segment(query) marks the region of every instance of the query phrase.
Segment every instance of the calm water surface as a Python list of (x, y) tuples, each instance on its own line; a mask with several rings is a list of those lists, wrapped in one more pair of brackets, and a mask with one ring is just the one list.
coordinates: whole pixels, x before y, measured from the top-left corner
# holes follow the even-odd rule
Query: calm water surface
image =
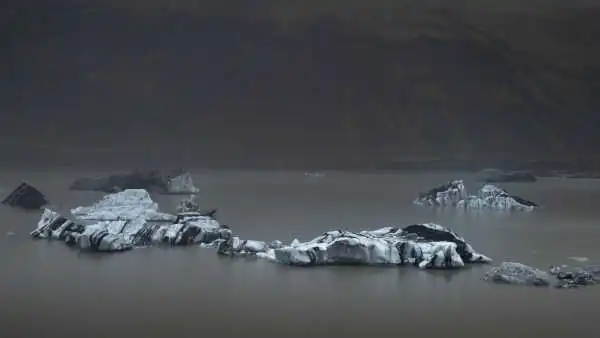
[[(2, 234), (13, 232), (11, 236), (0, 236), (0, 313), (2, 332), (27, 337), (49, 336), (122, 337), (197, 337), (215, 333), (222, 337), (240, 337), (257, 334), (279, 336), (344, 337), (364, 337), (376, 334), (397, 335), (418, 334), (422, 337), (433, 337), (439, 334), (484, 334), (488, 337), (506, 337), (507, 333), (522, 337), (550, 337), (595, 332), (600, 305), (600, 286), (576, 290), (560, 290), (491, 285), (480, 280), (487, 267), (479, 266), (455, 272), (421, 271), (414, 268), (333, 267), (321, 268), (291, 268), (257, 260), (219, 258), (213, 250), (192, 247), (173, 249), (149, 248), (113, 255), (81, 255), (60, 243), (31, 240), (27, 235), (39, 219), (39, 213), (28, 213), (3, 207), (0, 211)], [(198, 172), (194, 176), (202, 191), (201, 202), (206, 207), (219, 207), (219, 221), (230, 225), (243, 238), (269, 240), (309, 239), (328, 229), (339, 228), (354, 230), (431, 221), (450, 227), (466, 237), (476, 249), (492, 257), (495, 261), (514, 260), (544, 268), (551, 264), (570, 263), (569, 256), (587, 256), (592, 263), (600, 263), (600, 204), (600, 181), (547, 179), (531, 184), (505, 184), (505, 189), (546, 206), (536, 212), (515, 214), (442, 212), (415, 207), (410, 203), (416, 193), (451, 178), (462, 177), (472, 183), (471, 177), (455, 174), (383, 174), (329, 173), (324, 177), (306, 177), (300, 172)], [(90, 192), (71, 192), (66, 189), (75, 177), (94, 173), (70, 171), (66, 172), (0, 171), (0, 187), (8, 190), (25, 178), (45, 192), (57, 208), (63, 210), (92, 202), (103, 195)], [(178, 200), (172, 197), (154, 196), (164, 211), (172, 210)]]

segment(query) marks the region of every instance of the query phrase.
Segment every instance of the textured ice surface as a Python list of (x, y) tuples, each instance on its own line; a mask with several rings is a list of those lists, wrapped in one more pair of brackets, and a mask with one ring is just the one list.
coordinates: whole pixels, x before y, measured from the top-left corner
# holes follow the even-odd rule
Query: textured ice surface
[(196, 195), (190, 195), (189, 197), (180, 201), (176, 209), (178, 213), (194, 212), (198, 212), (200, 210), (200, 206), (199, 205), (196, 201)]
[(547, 286), (552, 285), (557, 288), (574, 288), (597, 284), (600, 276), (600, 266), (590, 266), (571, 268), (564, 266), (551, 266), (549, 273), (536, 268), (519, 263), (513, 262), (504, 262), (499, 266), (493, 268), (484, 275), (484, 280), (500, 283), (539, 286)]
[(79, 207), (72, 210), (72, 214), (77, 218), (73, 221), (68, 219), (49, 209), (45, 209), (38, 223), (37, 228), (30, 234), (35, 238), (45, 238), (62, 240), (69, 244), (77, 245), (82, 249), (93, 251), (108, 252), (124, 251), (134, 247), (155, 244), (183, 245), (209, 243), (225, 238), (231, 237), (231, 231), (221, 226), (214, 218), (193, 212), (188, 212), (184, 214), (174, 215), (158, 212), (158, 205), (153, 201), (145, 190), (132, 189), (121, 192), (107, 195), (94, 205), (87, 207)]
[(148, 192), (143, 189), (129, 189), (119, 192), (106, 195), (98, 202), (90, 206), (84, 206), (75, 208), (71, 210), (72, 215), (81, 220), (133, 220), (142, 217), (149, 221), (174, 221), (176, 216), (158, 211), (158, 204), (152, 200)]
[(453, 180), (432, 189), (424, 193), (421, 193), (414, 201), (415, 204), (426, 206), (456, 206), (459, 201), (464, 200), (467, 196), (467, 192), (463, 180)]
[(192, 177), (189, 172), (185, 172), (180, 175), (170, 178), (167, 185), (168, 189), (168, 193), (175, 194), (195, 194), (199, 192), (199, 189), (194, 185)]
[(484, 277), (485, 280), (498, 283), (513, 284), (536, 286), (549, 286), (551, 282), (550, 274), (539, 269), (516, 262), (503, 262), (500, 266), (492, 268)]
[(465, 199), (459, 202), (457, 206), (466, 208), (467, 209), (484, 209), (505, 210), (530, 211), (538, 207), (535, 203), (516, 196), (511, 196), (504, 190), (492, 184), (485, 184), (475, 195), (469, 196)]
[(565, 266), (558, 267), (558, 266), (550, 267), (551, 274), (555, 275), (557, 281), (555, 285), (558, 288), (575, 288), (583, 286), (594, 285), (600, 282), (600, 265), (591, 265), (587, 266), (572, 268)]
[(356, 264), (369, 265), (392, 264), (397, 265), (412, 264), (422, 268), (455, 268), (462, 267), (467, 263), (488, 263), (491, 259), (474, 251), (470, 245), (451, 231), (436, 224), (428, 223), (411, 225), (402, 229), (387, 227), (371, 231), (354, 232), (337, 230), (326, 232), (310, 241), (306, 242), (295, 241), (290, 245), (270, 249), (259, 255), (280, 263), (292, 265), (315, 265)]
[(492, 184), (486, 184), (479, 189), (475, 195), (469, 195), (462, 180), (454, 180), (425, 192), (420, 194), (414, 201), (415, 204), (427, 207), (441, 207), (450, 206), (467, 209), (485, 209), (519, 211), (530, 211), (536, 208), (536, 204), (517, 196), (510, 195), (504, 190)]

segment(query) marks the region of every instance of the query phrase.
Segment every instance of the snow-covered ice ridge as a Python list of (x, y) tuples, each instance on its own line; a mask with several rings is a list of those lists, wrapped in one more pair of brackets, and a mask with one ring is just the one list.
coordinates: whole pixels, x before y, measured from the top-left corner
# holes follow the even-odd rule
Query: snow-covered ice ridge
[(457, 268), (469, 263), (488, 263), (491, 259), (477, 252), (462, 238), (450, 230), (439, 225), (430, 223), (410, 225), (403, 228), (386, 227), (370, 231), (353, 232), (337, 230), (326, 232), (314, 239), (303, 243), (296, 240), (287, 246), (277, 240), (269, 243), (253, 240), (243, 240), (233, 234), (231, 229), (218, 223), (214, 218), (201, 215), (194, 211), (172, 215), (158, 211), (158, 204), (153, 201), (147, 191), (138, 188), (107, 195), (97, 203), (87, 207), (79, 207), (71, 210), (74, 220), (68, 219), (49, 209), (45, 209), (36, 229), (30, 234), (34, 237), (60, 240), (84, 250), (99, 252), (118, 252), (152, 244), (193, 245), (216, 248), (218, 254), (234, 256), (249, 255), (265, 258), (282, 264), (297, 265), (362, 264), (366, 265), (381, 264), (399, 265), (412, 264), (422, 268)]
[(508, 194), (507, 191), (493, 184), (485, 184), (477, 191), (475, 195), (469, 195), (462, 180), (453, 180), (420, 194), (414, 201), (415, 204), (428, 207), (445, 207), (449, 206), (458, 208), (471, 209), (515, 210), (518, 211), (530, 211), (535, 209), (538, 205), (521, 197)]

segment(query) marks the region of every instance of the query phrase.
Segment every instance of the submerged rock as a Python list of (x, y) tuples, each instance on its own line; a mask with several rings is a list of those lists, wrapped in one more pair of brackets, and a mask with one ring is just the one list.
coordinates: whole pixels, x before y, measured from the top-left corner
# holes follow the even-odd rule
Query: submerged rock
[(1, 203), (12, 207), (18, 207), (27, 210), (33, 210), (41, 208), (49, 203), (45, 195), (36, 188), (26, 182), (23, 182), (13, 190)]
[(496, 183), (519, 182), (536, 182), (537, 180), (536, 176), (530, 172), (522, 171), (507, 171), (496, 169), (482, 169), (477, 175), (477, 180), (481, 182), (490, 183)]
[(459, 202), (467, 197), (467, 192), (463, 180), (453, 180), (420, 194), (414, 201), (415, 204), (425, 206), (456, 206)]
[(530, 211), (539, 206), (533, 202), (529, 201), (517, 196), (510, 195), (504, 190), (494, 185), (486, 184), (474, 195), (468, 197), (457, 204), (458, 207), (463, 207), (467, 209), (484, 209), (505, 210), (526, 211)]
[(353, 232), (337, 230), (326, 232), (313, 240), (303, 243), (296, 241), (289, 245), (271, 249), (259, 256), (284, 264), (305, 266), (318, 265), (355, 264), (360, 265), (398, 265), (411, 264), (423, 268), (457, 268), (462, 267), (467, 263), (489, 263), (491, 259), (474, 251), (466, 242), (451, 231), (436, 224), (427, 223), (409, 226), (403, 229), (388, 227), (370, 231)]
[(535, 286), (549, 286), (551, 283), (550, 275), (546, 272), (539, 269), (515, 262), (504, 262), (499, 266), (493, 268), (485, 274), (484, 279), (485, 280), (497, 283), (512, 284)]
[(427, 207), (442, 207), (449, 206), (468, 209), (485, 209), (530, 211), (539, 206), (535, 203), (524, 199), (518, 196), (510, 195), (504, 190), (492, 184), (487, 184), (477, 191), (476, 195), (469, 195), (462, 180), (454, 180), (425, 192), (420, 194), (414, 201), (415, 204)]
[(86, 178), (81, 178), (74, 181), (70, 187), (71, 190), (79, 190), (100, 191), (108, 193), (116, 192), (131, 189), (143, 189), (152, 192), (164, 194), (196, 194), (199, 190), (194, 184), (190, 173), (180, 170), (175, 170), (166, 173), (156, 170), (151, 171), (137, 171), (125, 174), (114, 174), (106, 177)]

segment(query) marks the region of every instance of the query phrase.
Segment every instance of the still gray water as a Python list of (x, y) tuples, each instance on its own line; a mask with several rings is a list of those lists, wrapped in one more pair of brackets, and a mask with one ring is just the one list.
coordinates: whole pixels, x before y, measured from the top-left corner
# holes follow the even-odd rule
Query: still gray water
[[(422, 271), (412, 267), (343, 267), (291, 268), (260, 260), (219, 258), (213, 250), (198, 248), (145, 248), (122, 254), (106, 255), (79, 254), (61, 243), (31, 240), (28, 234), (36, 225), (40, 213), (28, 213), (2, 206), (0, 210), (1, 227), (0, 248), (0, 315), (3, 333), (29, 337), (47, 336), (124, 337), (198, 337), (214, 333), (221, 337), (240, 337), (257, 334), (285, 336), (338, 337), (364, 337), (378, 334), (393, 335), (417, 334), (421, 337), (433, 337), (438, 335), (483, 334), (488, 337), (505, 337), (508, 333), (522, 337), (551, 337), (595, 332), (597, 315), (600, 308), (600, 286), (572, 290), (495, 285), (482, 282), (481, 277), (489, 266), (477, 266), (457, 271)], [(333, 172), (321, 177), (308, 177), (300, 172), (197, 171), (193, 177), (201, 190), (200, 202), (205, 207), (219, 207), (218, 221), (229, 225), (243, 238), (265, 240), (308, 240), (329, 229), (358, 230), (390, 225), (400, 226), (430, 221), (452, 228), (467, 239), (476, 250), (493, 258), (496, 264), (509, 259), (545, 269), (551, 264), (577, 264), (568, 257), (585, 256), (593, 263), (600, 262), (600, 204), (600, 180), (543, 179), (536, 183), (501, 185), (511, 192), (545, 206), (532, 213), (520, 213), (437, 211), (420, 208), (410, 203), (417, 193), (452, 178), (466, 178), (467, 188), (473, 190), (477, 187), (470, 176), (458, 174), (380, 174)], [(95, 173), (70, 171), (41, 171), (1, 171), (0, 186), (7, 191), (24, 179), (41, 189), (57, 208), (64, 211), (75, 206), (89, 204), (101, 197), (101, 193), (68, 191), (67, 187), (74, 178)], [(173, 211), (178, 197), (154, 196), (163, 211)]]

